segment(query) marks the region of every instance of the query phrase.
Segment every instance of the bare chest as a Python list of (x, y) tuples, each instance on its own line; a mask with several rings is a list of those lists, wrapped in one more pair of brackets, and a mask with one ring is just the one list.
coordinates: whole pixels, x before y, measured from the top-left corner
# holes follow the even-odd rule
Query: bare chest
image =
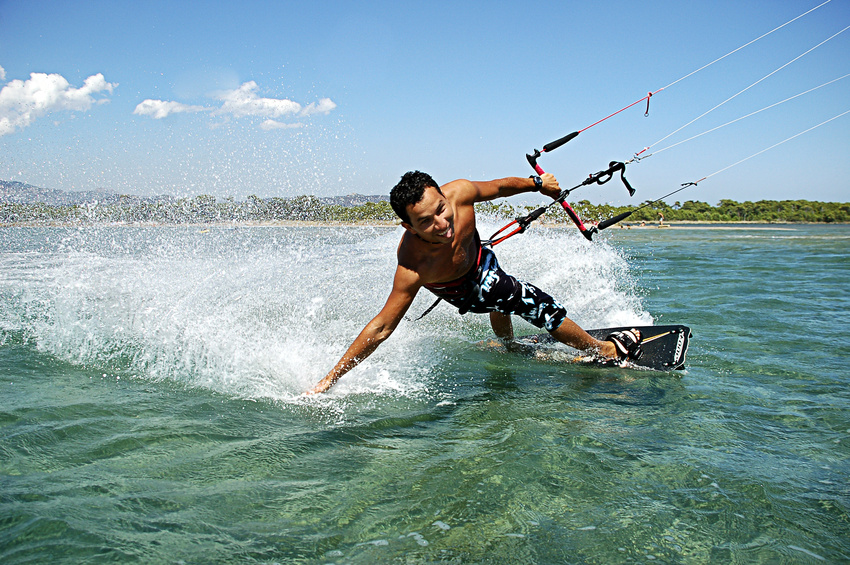
[(417, 272), (422, 282), (426, 284), (451, 281), (461, 277), (476, 265), (478, 256), (478, 247), (473, 228), (467, 237), (460, 238), (450, 245), (443, 245), (436, 249), (432, 248), (425, 248), (421, 245), (418, 253), (408, 258), (405, 265)]

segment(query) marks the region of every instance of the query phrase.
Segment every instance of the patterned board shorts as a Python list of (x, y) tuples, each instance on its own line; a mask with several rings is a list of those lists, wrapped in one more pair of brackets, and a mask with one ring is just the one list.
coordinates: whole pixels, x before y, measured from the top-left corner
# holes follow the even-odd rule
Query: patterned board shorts
[(555, 299), (537, 287), (507, 274), (501, 269), (493, 251), (485, 247), (482, 251), (481, 260), (470, 291), (463, 297), (444, 297), (444, 299), (459, 309), (461, 315), (467, 312), (480, 313), (495, 311), (507, 314), (518, 315), (538, 328), (544, 328), (550, 332), (558, 328), (567, 316), (566, 309)]

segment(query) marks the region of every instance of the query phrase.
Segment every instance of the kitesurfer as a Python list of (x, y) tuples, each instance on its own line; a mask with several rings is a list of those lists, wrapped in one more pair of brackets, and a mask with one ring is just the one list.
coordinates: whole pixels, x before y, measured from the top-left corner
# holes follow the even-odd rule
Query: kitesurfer
[(605, 358), (635, 358), (640, 355), (640, 333), (636, 330), (612, 333), (604, 341), (596, 340), (566, 316), (566, 309), (556, 300), (535, 286), (518, 280), (502, 271), (492, 250), (482, 245), (476, 227), (474, 203), (536, 191), (555, 199), (561, 195), (558, 180), (549, 173), (529, 178), (512, 177), (489, 181), (455, 180), (440, 187), (429, 174), (416, 171), (406, 173), (391, 192), (391, 203), (405, 230), (397, 251), (398, 263), (391, 292), (383, 308), (364, 328), (335, 366), (308, 394), (325, 392), (340, 378), (371, 354), (393, 332), (408, 310), (420, 288), (424, 287), (458, 308), (460, 312), (489, 313), (492, 327), (499, 339), (508, 340), (514, 338), (510, 314), (519, 315), (537, 327), (544, 328), (560, 342)]

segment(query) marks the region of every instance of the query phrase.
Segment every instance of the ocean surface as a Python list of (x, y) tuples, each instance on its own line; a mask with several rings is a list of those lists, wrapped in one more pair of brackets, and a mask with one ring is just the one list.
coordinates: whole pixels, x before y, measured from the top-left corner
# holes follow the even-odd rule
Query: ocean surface
[[(0, 563), (458, 563), (842, 563), (850, 560), (850, 226), (777, 226), (609, 230), (590, 244), (573, 229), (535, 227), (495, 248), (505, 270), (541, 286), (564, 302), (572, 318), (584, 327), (683, 323), (694, 333), (686, 370), (670, 373), (580, 366), (495, 350), (481, 343), (491, 336), (486, 316), (460, 315), (443, 303), (421, 321), (405, 321), (375, 354), (320, 398), (300, 396), (328, 371), (388, 296), (394, 267), (399, 228), (337, 227), (118, 227), (0, 228)], [(423, 291), (408, 314), (415, 319), (433, 300)], [(538, 330), (516, 320), (517, 334)], [(484, 223), (482, 236), (502, 225)]]

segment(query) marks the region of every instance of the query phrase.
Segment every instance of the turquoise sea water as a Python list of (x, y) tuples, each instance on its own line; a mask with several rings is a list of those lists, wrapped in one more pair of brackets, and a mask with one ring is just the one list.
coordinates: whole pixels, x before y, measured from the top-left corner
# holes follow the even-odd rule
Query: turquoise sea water
[[(390, 228), (7, 228), (0, 231), (0, 552), (1, 563), (837, 563), (850, 561), (850, 340), (850, 226), (790, 226), (785, 229), (613, 229), (591, 244), (569, 229), (536, 229), (496, 247), (503, 267), (562, 298), (574, 319), (585, 327), (682, 322), (694, 330), (686, 371), (671, 374), (565, 365), (492, 350), (478, 343), (490, 335), (485, 316), (459, 316), (444, 304), (420, 322), (405, 322), (379, 350), (324, 397), (304, 399), (298, 395), (325, 374), (368, 319), (378, 311), (389, 290), (399, 232)], [(432, 302), (424, 293), (410, 310), (416, 316)], [(533, 334), (534, 328), (517, 321), (517, 331)]]

